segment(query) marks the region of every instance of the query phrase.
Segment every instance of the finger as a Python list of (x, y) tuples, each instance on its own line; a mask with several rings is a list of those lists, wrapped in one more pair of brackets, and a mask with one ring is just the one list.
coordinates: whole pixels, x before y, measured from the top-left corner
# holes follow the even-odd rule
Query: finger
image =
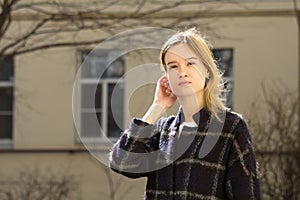
[(169, 83), (167, 77), (163, 77), (161, 80), (161, 84), (165, 87), (169, 87)]
[(165, 81), (163, 82), (168, 81), (167, 76), (162, 76), (161, 79), (161, 81)]
[(170, 85), (166, 82), (161, 82), (160, 85), (165, 88), (168, 88), (169, 86)]
[(166, 89), (165, 92), (167, 95), (171, 95), (172, 93), (173, 92), (169, 89)]
[(165, 86), (165, 82), (162, 77), (159, 81), (160, 86)]

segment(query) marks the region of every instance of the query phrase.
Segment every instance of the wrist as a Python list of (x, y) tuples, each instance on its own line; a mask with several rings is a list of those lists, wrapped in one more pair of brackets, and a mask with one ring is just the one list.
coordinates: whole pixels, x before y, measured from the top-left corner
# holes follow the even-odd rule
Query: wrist
[(155, 106), (158, 107), (164, 111), (168, 110), (171, 106), (169, 106), (156, 100), (156, 101), (153, 102), (151, 106)]
[(144, 121), (148, 123), (153, 124), (162, 116), (165, 111), (165, 110), (163, 106), (159, 104), (153, 103), (148, 110), (142, 119)]

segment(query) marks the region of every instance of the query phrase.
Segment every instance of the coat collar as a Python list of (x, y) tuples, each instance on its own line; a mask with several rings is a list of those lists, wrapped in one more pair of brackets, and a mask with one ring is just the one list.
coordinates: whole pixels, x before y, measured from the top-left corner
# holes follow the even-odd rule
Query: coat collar
[[(201, 109), (193, 115), (193, 118), (196, 124), (198, 124), (198, 130), (203, 128), (209, 121), (211, 117), (211, 114), (206, 107), (205, 107)], [(184, 121), (184, 115), (182, 107), (180, 106), (176, 117), (175, 118), (175, 119), (170, 126), (170, 130), (172, 131), (176, 131), (180, 129), (179, 128), (180, 124)]]

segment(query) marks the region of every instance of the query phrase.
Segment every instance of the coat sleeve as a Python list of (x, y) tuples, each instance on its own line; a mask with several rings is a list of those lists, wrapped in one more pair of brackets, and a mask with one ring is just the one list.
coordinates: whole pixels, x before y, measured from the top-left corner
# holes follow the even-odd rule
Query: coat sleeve
[(234, 138), (230, 153), (228, 167), (226, 183), (226, 188), (227, 196), (231, 199), (250, 199), (254, 200), (257, 199), (261, 199), (260, 185), (258, 175), (258, 170), (254, 152), (251, 137), (247, 125), (243, 119), (240, 119), (233, 132)]
[(153, 125), (136, 118), (133, 118), (130, 124), (129, 128), (122, 133), (120, 138), (114, 145), (111, 151), (110, 156), (109, 164), (111, 169), (116, 172), (126, 176), (130, 178), (137, 178), (147, 176), (149, 168), (149, 162), (153, 162), (154, 158), (150, 158), (151, 154), (149, 153), (158, 150), (158, 144), (161, 130), (165, 119), (161, 118), (157, 123)]

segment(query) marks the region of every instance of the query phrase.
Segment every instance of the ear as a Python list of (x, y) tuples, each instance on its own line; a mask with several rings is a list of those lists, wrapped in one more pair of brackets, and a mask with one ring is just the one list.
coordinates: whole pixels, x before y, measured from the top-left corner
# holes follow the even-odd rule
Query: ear
[(208, 79), (210, 76), (210, 71), (208, 67), (206, 65), (206, 71), (205, 75)]

